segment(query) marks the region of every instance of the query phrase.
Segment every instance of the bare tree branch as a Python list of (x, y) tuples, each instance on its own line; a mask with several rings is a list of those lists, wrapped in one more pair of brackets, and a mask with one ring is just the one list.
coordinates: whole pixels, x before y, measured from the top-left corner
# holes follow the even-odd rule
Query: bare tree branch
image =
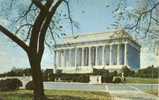
[(40, 37), (39, 36), (41, 29), (42, 24), (46, 16), (46, 13), (42, 11), (41, 10), (37, 17), (34, 23), (31, 33), (31, 37), (29, 45), (32, 47), (33, 47), (33, 51), (35, 52), (39, 51), (36, 49), (38, 49), (38, 45), (36, 45), (40, 42), (38, 42), (38, 38), (36, 37)]
[(32, 24), (26, 23), (28, 24), (24, 24), (19, 27), (16, 31), (15, 34), (16, 34), (23, 28), (27, 26), (33, 27), (32, 26)]
[(73, 25), (73, 21), (71, 17), (71, 16), (70, 12), (71, 14), (70, 9), (69, 2), (65, 0), (63, 1), (66, 3), (68, 14), (68, 19), (70, 20), (72, 35), (74, 32)]
[(28, 16), (26, 15), (30, 12), (33, 5), (33, 4), (32, 2), (29, 6), (28, 10), (26, 11), (25, 12), (22, 16), (21, 16), (15, 21), (17, 22), (23, 18), (23, 17)]
[(159, 6), (159, 2), (157, 2), (157, 3), (153, 5), (153, 7), (146, 11), (142, 12), (142, 14), (145, 14), (151, 12), (158, 6)]
[(51, 10), (48, 14), (45, 20), (45, 24), (44, 22), (41, 30), (41, 33), (39, 39), (39, 44), (40, 42), (39, 46), (38, 55), (41, 57), (43, 53), (44, 49), (44, 44), (46, 32), (51, 22), (52, 17), (55, 13), (60, 4), (64, 1), (62, 0), (58, 0), (55, 5), (51, 8)]
[(156, 6), (159, 6), (159, 2), (156, 3), (149, 9), (140, 13), (139, 12), (139, 17), (138, 17), (136, 22), (133, 26), (129, 27), (126, 27), (126, 28), (131, 30), (135, 28), (135, 30), (140, 27), (140, 22), (143, 20), (141, 19), (147, 16), (149, 16), (149, 20), (148, 25), (146, 29), (144, 38), (147, 37), (147, 33), (149, 32), (152, 21), (153, 20), (157, 23), (159, 24), (159, 21), (152, 16), (153, 12), (154, 9), (158, 7)]
[(56, 41), (51, 27), (49, 25), (49, 30), (52, 38), (55, 44), (56, 47)]
[(154, 20), (156, 23), (157, 24), (159, 25), (159, 19), (158, 21), (155, 17), (151, 16), (152, 20)]
[(41, 10), (45, 11), (46, 9), (46, 7), (42, 4), (40, 0), (32, 0), (32, 1), (36, 6), (37, 7)]
[(147, 32), (148, 34), (151, 24), (151, 22), (152, 12), (150, 12), (149, 22), (147, 28), (146, 32), (145, 33), (145, 37), (147, 37)]
[(19, 45), (21, 47), (27, 52), (29, 51), (29, 48), (25, 43), (12, 33), (1, 25), (0, 26), (0, 31), (7, 36), (13, 41)]
[(33, 26), (29, 27), (26, 38), (24, 39), (25, 43), (29, 38), (31, 34), (32, 27)]

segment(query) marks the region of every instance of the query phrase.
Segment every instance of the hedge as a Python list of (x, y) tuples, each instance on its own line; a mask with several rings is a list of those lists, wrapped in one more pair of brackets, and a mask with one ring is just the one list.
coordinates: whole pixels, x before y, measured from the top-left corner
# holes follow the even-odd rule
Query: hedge
[(26, 84), (25, 89), (29, 90), (33, 90), (33, 83), (34, 82), (30, 81)]
[(85, 83), (89, 82), (89, 75), (85, 74), (61, 74), (59, 75), (55, 75), (56, 79), (60, 78), (60, 80), (70, 82), (81, 82)]
[(13, 91), (18, 89), (20, 89), (18, 88), (22, 86), (22, 82), (18, 79), (14, 78), (16, 79), (12, 79), (0, 80), (0, 91)]

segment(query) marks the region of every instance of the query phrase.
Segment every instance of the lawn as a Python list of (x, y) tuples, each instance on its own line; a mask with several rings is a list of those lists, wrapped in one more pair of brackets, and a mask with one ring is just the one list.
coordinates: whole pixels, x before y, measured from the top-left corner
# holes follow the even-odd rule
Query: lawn
[(150, 84), (159, 84), (159, 79), (155, 78), (156, 79), (152, 78), (132, 78), (128, 77), (127, 79), (126, 77), (126, 83), (137, 83)]
[[(49, 99), (50, 100), (111, 100), (111, 97), (109, 93), (103, 92), (95, 92), (81, 91), (61, 90), (46, 90), (45, 93)], [(8, 92), (0, 92), (0, 100), (2, 99), (3, 100), (32, 100), (33, 92), (30, 90), (16, 90), (18, 91)]]
[(159, 96), (159, 94), (157, 90), (148, 90), (144, 91), (144, 92), (158, 96)]

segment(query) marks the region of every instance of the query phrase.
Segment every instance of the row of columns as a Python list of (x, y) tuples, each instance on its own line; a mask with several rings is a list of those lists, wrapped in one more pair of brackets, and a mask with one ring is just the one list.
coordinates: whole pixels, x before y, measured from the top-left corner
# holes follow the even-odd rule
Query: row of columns
[[(55, 63), (55, 66), (59, 67), (59, 61), (60, 59), (61, 66), (64, 67), (67, 65), (64, 65), (65, 60), (66, 60), (64, 56), (64, 55), (66, 51), (67, 50), (69, 50), (68, 55), (70, 56), (68, 56), (69, 58), (67, 59), (71, 59), (71, 49), (67, 49), (63, 49), (63, 54), (64, 52), (63, 56), (59, 54), (61, 53), (58, 53), (62, 51), (60, 50), (55, 50), (55, 55), (54, 57), (55, 61), (54, 59)], [(95, 47), (96, 51), (95, 49), (96, 52), (95, 53), (95, 66), (99, 65), (97, 63), (98, 59), (97, 61), (98, 57), (97, 59), (98, 55), (98, 47), (100, 46), (93, 46), (91, 47), (87, 47), (88, 49), (89, 54), (88, 55), (88, 66), (92, 66), (91, 61), (92, 60), (91, 57), (91, 48), (94, 47)], [(127, 65), (127, 43), (125, 43), (124, 46), (124, 65)], [(112, 65), (112, 48), (113, 44), (110, 44), (109, 47), (109, 65)], [(121, 51), (120, 46), (120, 44), (118, 44), (117, 47), (117, 65), (121, 64), (120, 63), (120, 49)], [(80, 48), (82, 49), (81, 60), (81, 66), (84, 66), (84, 48), (87, 48), (85, 47)], [(104, 53), (105, 51), (105, 46), (102, 46), (102, 65), (105, 65)], [(73, 48), (75, 49), (75, 53), (74, 53), (75, 55), (73, 59), (74, 59), (74, 64), (76, 68), (77, 63), (77, 59), (78, 60), (76, 56), (77, 56), (77, 48)], [(74, 66), (69, 65), (72, 67)], [(60, 56), (62, 57), (59, 57)]]

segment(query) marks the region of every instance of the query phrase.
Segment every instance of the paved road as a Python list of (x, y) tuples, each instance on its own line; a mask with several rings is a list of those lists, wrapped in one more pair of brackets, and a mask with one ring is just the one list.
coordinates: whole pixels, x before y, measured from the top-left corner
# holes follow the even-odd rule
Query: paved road
[(47, 89), (65, 90), (75, 90), (92, 91), (96, 91), (109, 92), (111, 94), (114, 99), (115, 100), (159, 100), (159, 98), (156, 96), (142, 92), (145, 90), (154, 89), (158, 89), (159, 85), (157, 84), (151, 84), (153, 85), (149, 84), (97, 84), (81, 83), (71, 83), (55, 82), (44, 82), (44, 88)]

